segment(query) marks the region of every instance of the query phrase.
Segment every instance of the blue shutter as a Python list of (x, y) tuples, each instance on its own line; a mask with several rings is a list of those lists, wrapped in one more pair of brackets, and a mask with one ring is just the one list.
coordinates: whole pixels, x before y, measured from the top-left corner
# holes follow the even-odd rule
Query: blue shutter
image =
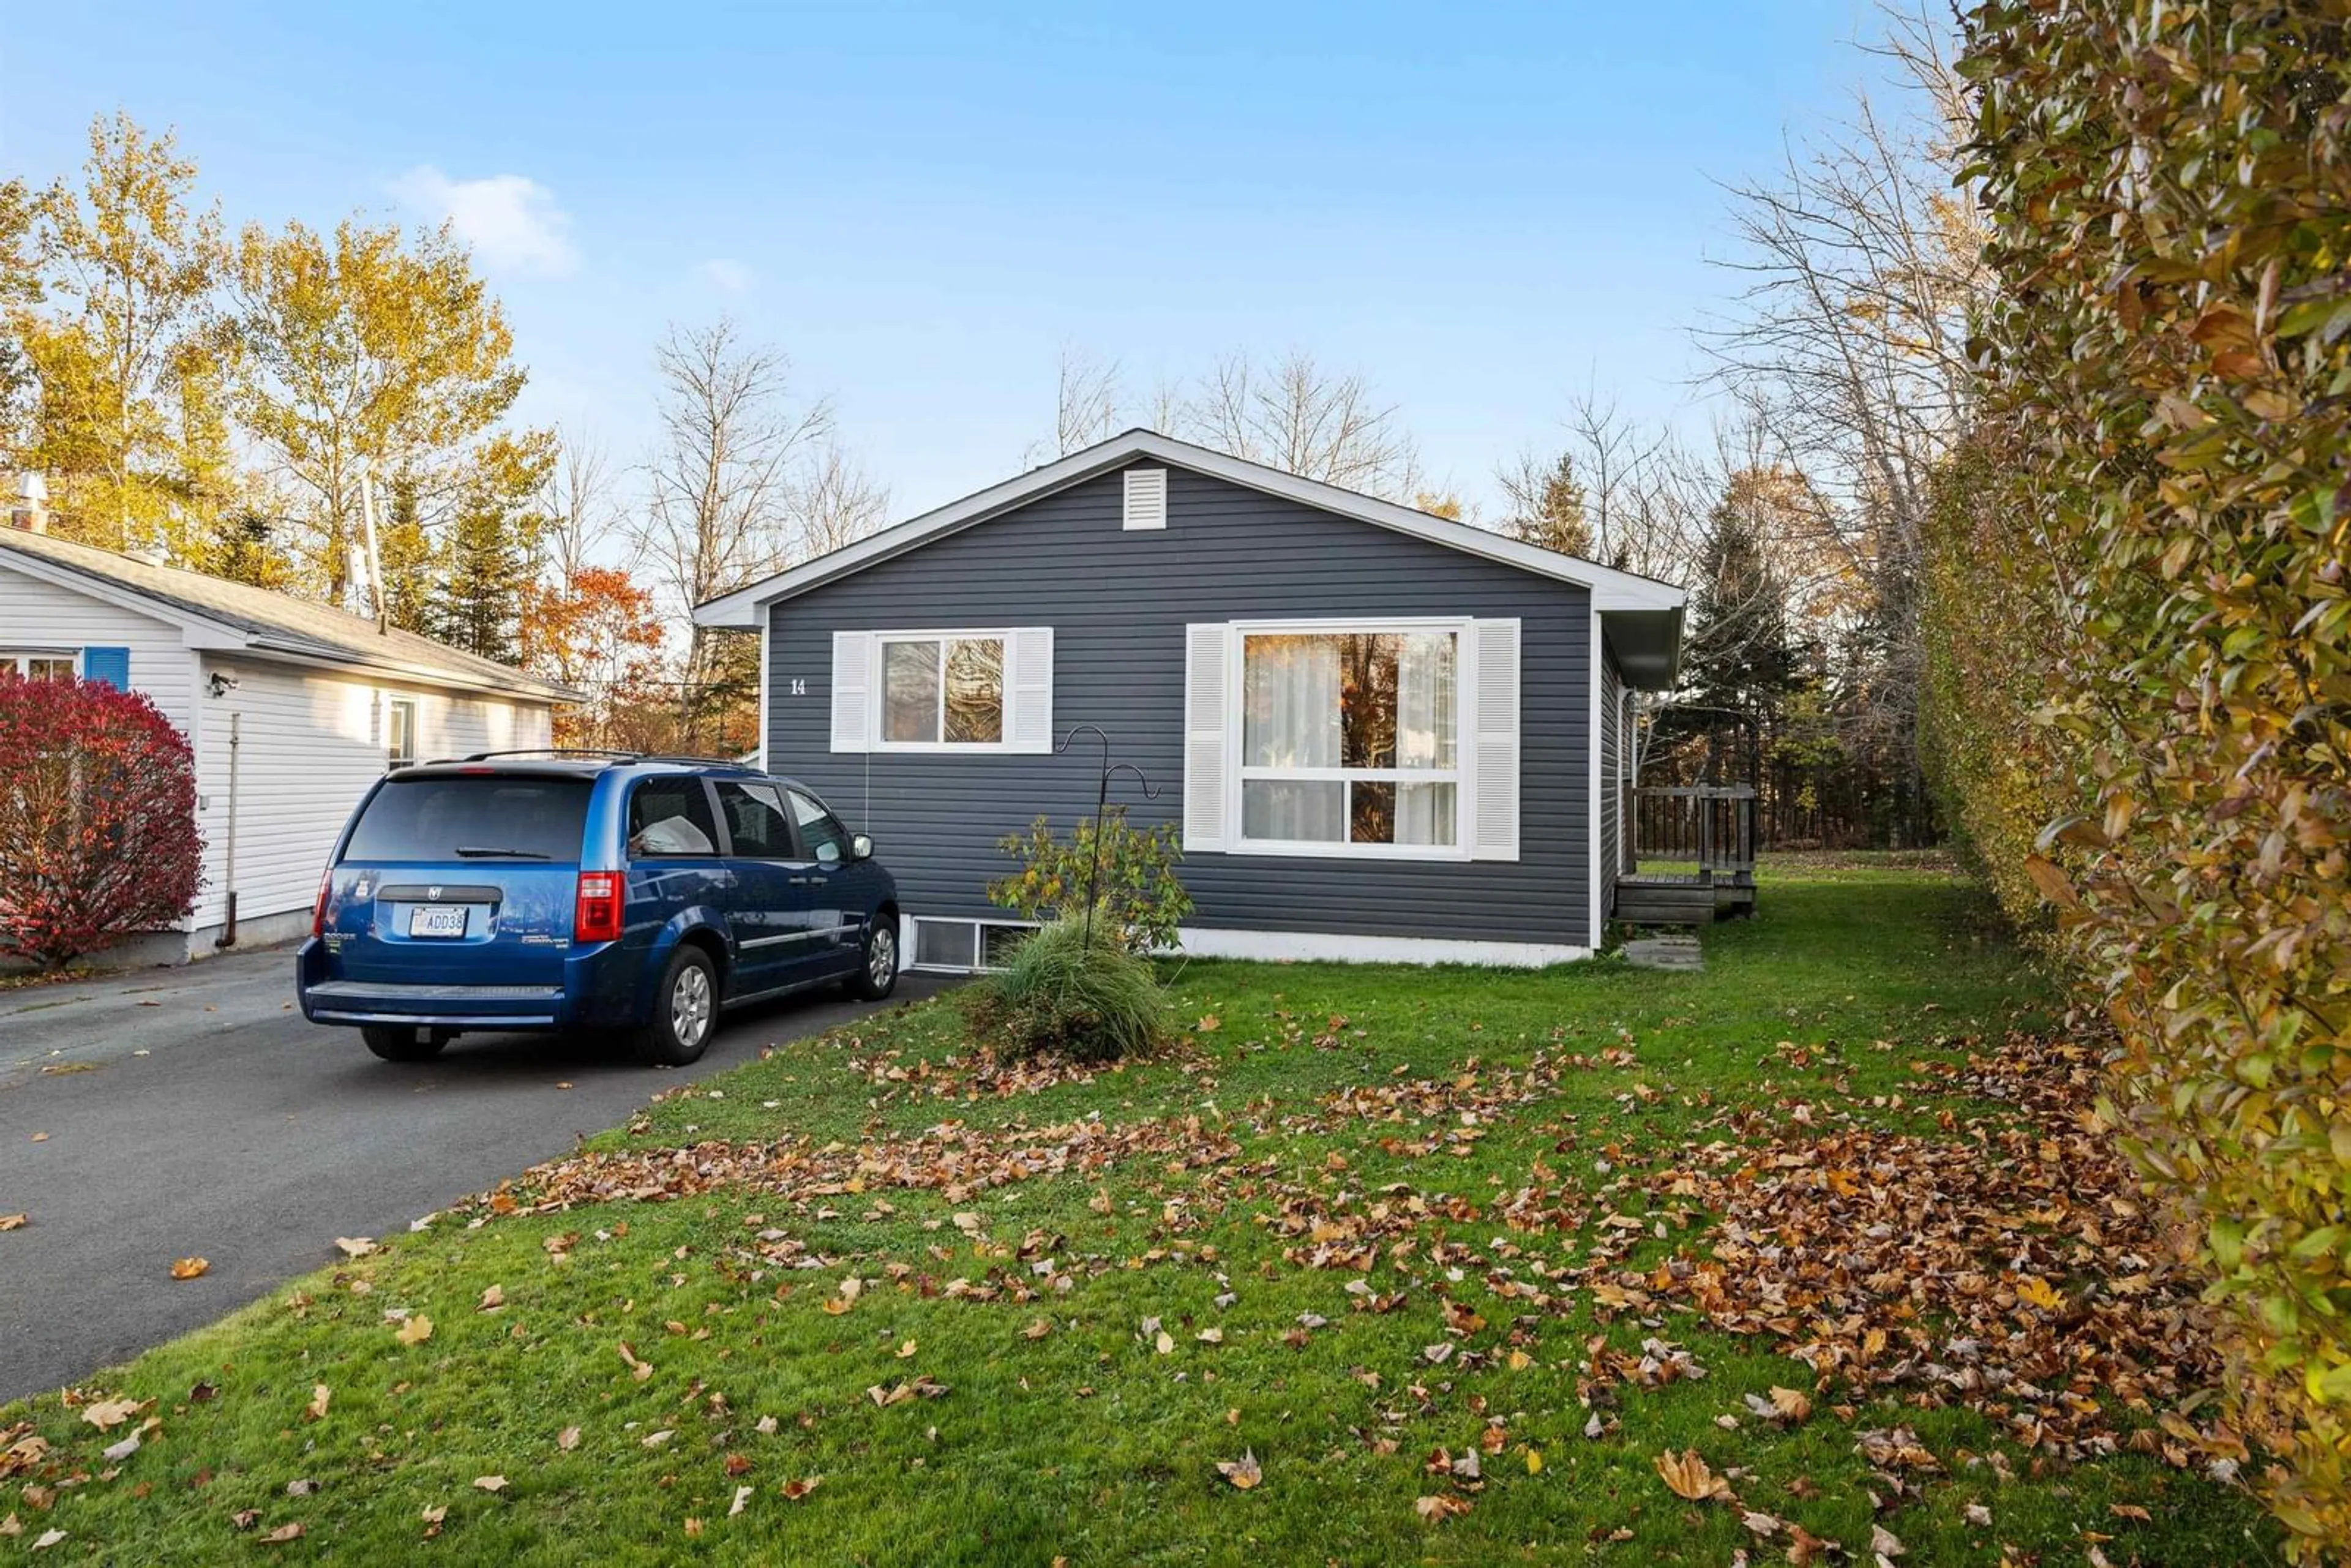
[(120, 691), (130, 691), (130, 650), (126, 647), (87, 646), (81, 652), (81, 667), (84, 679), (103, 683)]

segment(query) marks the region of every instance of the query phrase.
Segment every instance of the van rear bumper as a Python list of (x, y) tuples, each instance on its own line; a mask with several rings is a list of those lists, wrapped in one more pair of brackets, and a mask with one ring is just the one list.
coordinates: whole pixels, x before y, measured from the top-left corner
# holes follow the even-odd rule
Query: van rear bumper
[(632, 1021), (632, 998), (613, 984), (629, 974), (632, 967), (616, 962), (611, 943), (566, 956), (563, 984), (411, 982), (372, 977), (353, 978), (338, 976), (322, 943), (314, 937), (297, 953), (297, 996), (303, 1017), (314, 1023), (337, 1026), (398, 1025), (451, 1029), (528, 1030), (621, 1025)]
[(302, 988), (302, 1003), (307, 1018), (319, 1023), (399, 1024), (519, 1028), (553, 1026), (560, 1020), (566, 991), (559, 986), (413, 984), (339, 980), (319, 982)]

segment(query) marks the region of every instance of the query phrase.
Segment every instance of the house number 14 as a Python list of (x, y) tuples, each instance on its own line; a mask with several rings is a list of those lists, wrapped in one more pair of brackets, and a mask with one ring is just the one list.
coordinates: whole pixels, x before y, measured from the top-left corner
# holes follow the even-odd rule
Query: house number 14
[(796, 697), (806, 695), (806, 683), (804, 678), (790, 678), (789, 685), (789, 695)]

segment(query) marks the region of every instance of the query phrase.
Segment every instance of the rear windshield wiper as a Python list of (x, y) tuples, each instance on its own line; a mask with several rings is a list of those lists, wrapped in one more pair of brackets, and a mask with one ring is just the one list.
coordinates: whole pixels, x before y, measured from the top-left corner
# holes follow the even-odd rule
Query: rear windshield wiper
[(461, 858), (515, 858), (539, 861), (546, 861), (552, 858), (547, 854), (522, 849), (503, 847), (462, 845), (455, 847), (454, 853)]

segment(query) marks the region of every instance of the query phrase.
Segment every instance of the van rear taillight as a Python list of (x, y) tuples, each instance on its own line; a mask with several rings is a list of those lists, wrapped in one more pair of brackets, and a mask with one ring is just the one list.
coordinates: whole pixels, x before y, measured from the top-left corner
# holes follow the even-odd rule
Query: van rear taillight
[(313, 936), (324, 936), (326, 928), (326, 920), (332, 883), (333, 867), (330, 863), (323, 874), (314, 907), (314, 915), (312, 932)]
[(574, 940), (583, 942), (616, 940), (622, 931), (623, 874), (617, 872), (588, 872), (579, 874), (575, 908)]

